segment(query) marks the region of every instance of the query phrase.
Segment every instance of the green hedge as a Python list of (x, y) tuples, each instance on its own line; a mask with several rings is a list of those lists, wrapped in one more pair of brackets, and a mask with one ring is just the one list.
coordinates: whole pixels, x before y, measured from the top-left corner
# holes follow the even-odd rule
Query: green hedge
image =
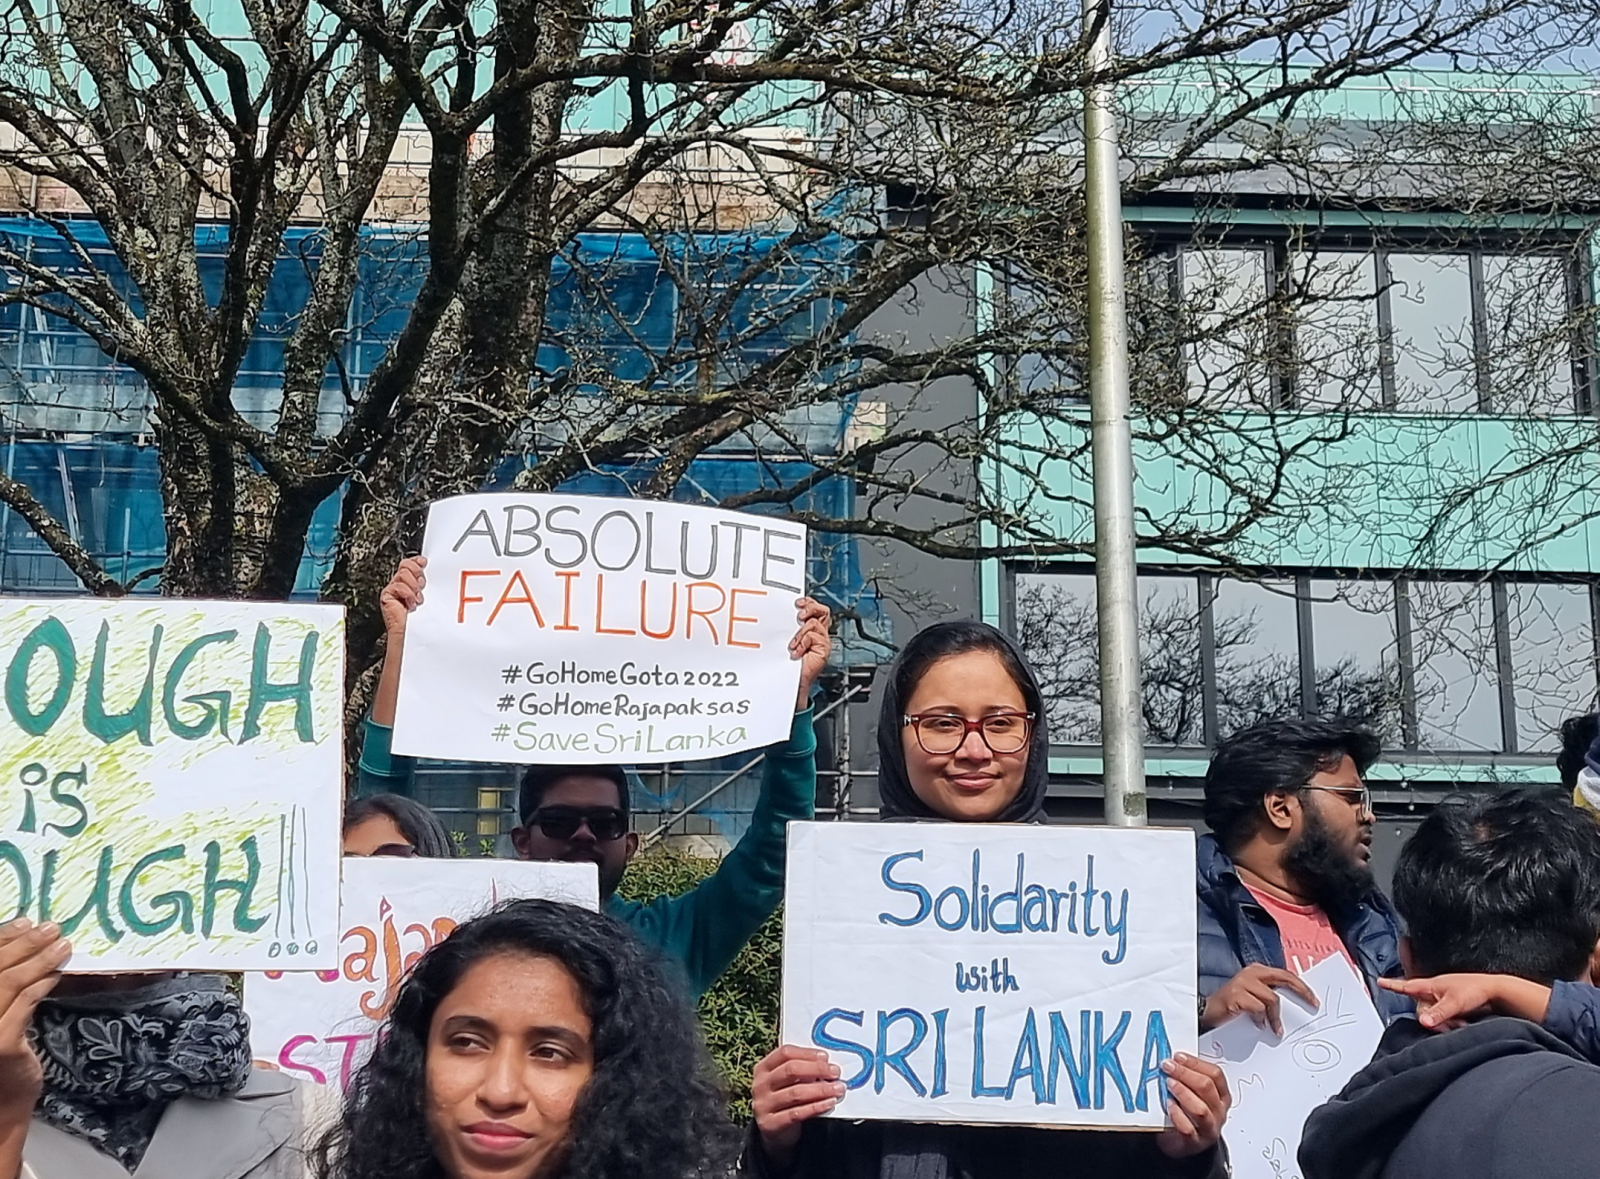
[[(754, 1065), (777, 1045), (781, 960), (781, 911), (766, 922), (720, 980), (701, 1000), (699, 1010), (708, 1045), (727, 1082), (732, 1116), (741, 1123), (750, 1117), (750, 1085)], [(660, 849), (634, 859), (618, 892), (627, 899), (645, 901), (661, 895), (677, 895), (690, 889), (716, 869), (718, 861)]]

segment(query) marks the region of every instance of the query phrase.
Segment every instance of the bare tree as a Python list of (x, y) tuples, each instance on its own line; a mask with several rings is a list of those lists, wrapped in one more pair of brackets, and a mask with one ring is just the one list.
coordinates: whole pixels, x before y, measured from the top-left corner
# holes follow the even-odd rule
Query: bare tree
[[(0, 307), (20, 304), (83, 333), (142, 382), (160, 455), (168, 550), (162, 592), (276, 598), (289, 592), (316, 505), (345, 487), (336, 562), (323, 592), (350, 605), (354, 684), (376, 658), (375, 594), (435, 497), (478, 488), (513, 461), (520, 488), (551, 489), (584, 474), (622, 469), (640, 494), (673, 493), (703, 456), (736, 451), (766, 466), (762, 486), (721, 497), (729, 507), (786, 506), (822, 534), (878, 536), (955, 558), (1086, 553), (1087, 537), (1057, 522), (1083, 505), (1062, 472), (1087, 469), (1087, 424), (1078, 408), (1083, 284), (1076, 123), (1086, 35), (1073, 5), (847, 0), (643, 0), (621, 9), (572, 1), (248, 0), (231, 37), (185, 0), (10, 0), (0, 32), (0, 168), (13, 208), (49, 223), (64, 261), (43, 266), (19, 240), (0, 231)], [(1448, 51), (1467, 59), (1561, 41), (1576, 16), (1511, 0), (1437, 6), (1415, 0), (1158, 3), (1126, 12), (1115, 76), (1128, 100), (1129, 195), (1228, 188), (1246, 176), (1305, 176), (1325, 165), (1327, 129), (1307, 113), (1328, 90)], [(1220, 439), (1214, 409), (1187, 396), (1182, 359), (1220, 327), (1174, 313), (1155, 268), (1140, 306), (1142, 438), (1177, 449), (1223, 493), (1203, 514), (1180, 501), (1144, 520), (1147, 543), (1182, 554), (1227, 551), (1259, 520), (1335, 501), (1350, 473), (1285, 474), (1350, 431), (1337, 413), (1310, 427), (1273, 421)], [(374, 222), (420, 222), (394, 249), (416, 280), (375, 369), (357, 381), (343, 367)], [(1001, 285), (971, 329), (926, 348), (876, 330), (877, 316), (936, 274)], [(648, 243), (675, 310), (670, 331), (653, 336), (586, 234), (629, 231)], [(270, 396), (244, 405), (238, 383), (275, 271), (289, 265), (304, 273), (305, 300), (275, 327), (283, 377)], [(2, 478), (0, 495), (95, 594), (125, 592), (22, 483)], [(950, 379), (976, 388), (982, 411), (949, 417), (934, 395)], [(840, 479), (859, 489), (856, 511), (830, 510), (817, 491)], [(207, 271), (195, 235), (214, 222), (218, 263)], [(107, 244), (88, 242), (85, 216)]]
[[(1212, 641), (1218, 732), (1207, 734), (1204, 713), (1206, 662), (1201, 655), (1201, 630), (1196, 610), (1183, 602), (1145, 600), (1139, 618), (1146, 742), (1155, 747), (1197, 747), (1267, 719), (1302, 715), (1301, 684), (1298, 661), (1261, 643), (1261, 622), (1254, 611), (1215, 616)], [(1057, 743), (1091, 745), (1099, 743), (1099, 692), (1096, 618), (1093, 602), (1037, 581), (1019, 588), (1015, 608), (1015, 631), (1038, 675)], [(1351, 656), (1318, 663), (1314, 676), (1316, 696), (1308, 711), (1317, 715), (1350, 717), (1366, 723), (1391, 747), (1401, 738), (1400, 684), (1394, 667), (1366, 668)]]

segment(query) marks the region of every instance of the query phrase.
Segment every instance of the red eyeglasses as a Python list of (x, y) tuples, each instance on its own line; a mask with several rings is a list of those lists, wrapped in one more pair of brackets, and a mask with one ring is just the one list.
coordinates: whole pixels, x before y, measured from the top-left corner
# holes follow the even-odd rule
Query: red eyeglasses
[(977, 732), (988, 748), (996, 754), (1015, 754), (1027, 747), (1035, 717), (1033, 713), (1000, 712), (975, 720), (952, 714), (933, 714), (905, 715), (903, 725), (913, 726), (919, 746), (924, 752), (937, 756), (953, 754), (961, 747), (970, 733)]

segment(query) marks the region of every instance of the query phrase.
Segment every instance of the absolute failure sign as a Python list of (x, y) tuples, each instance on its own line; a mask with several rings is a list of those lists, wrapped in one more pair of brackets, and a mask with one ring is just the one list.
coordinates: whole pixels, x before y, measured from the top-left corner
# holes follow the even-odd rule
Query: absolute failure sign
[(425, 599), (408, 625), (396, 713), (394, 749), (403, 754), (462, 760), (589, 763), (695, 760), (769, 745), (788, 736), (799, 672), (787, 649), (796, 627), (795, 601), (805, 593), (806, 529), (783, 520), (654, 501), (559, 495), (483, 494), (446, 499), (431, 505), (422, 552), (428, 559)]

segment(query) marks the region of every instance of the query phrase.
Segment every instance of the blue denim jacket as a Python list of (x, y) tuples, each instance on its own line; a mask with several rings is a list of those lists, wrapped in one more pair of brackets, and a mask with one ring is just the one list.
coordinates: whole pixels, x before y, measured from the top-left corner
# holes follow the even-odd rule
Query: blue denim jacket
[[(1210, 834), (1201, 836), (1197, 845), (1198, 939), (1199, 992), (1203, 999), (1215, 992), (1247, 965), (1260, 964), (1285, 969), (1286, 961), (1277, 924), (1241, 882), (1230, 859)], [(1412, 1000), (1376, 986), (1377, 977), (1403, 977), (1398, 950), (1399, 922), (1390, 902), (1376, 889), (1351, 912), (1328, 915), (1350, 955), (1364, 977), (1376, 1008), (1386, 1024), (1413, 1011)]]

